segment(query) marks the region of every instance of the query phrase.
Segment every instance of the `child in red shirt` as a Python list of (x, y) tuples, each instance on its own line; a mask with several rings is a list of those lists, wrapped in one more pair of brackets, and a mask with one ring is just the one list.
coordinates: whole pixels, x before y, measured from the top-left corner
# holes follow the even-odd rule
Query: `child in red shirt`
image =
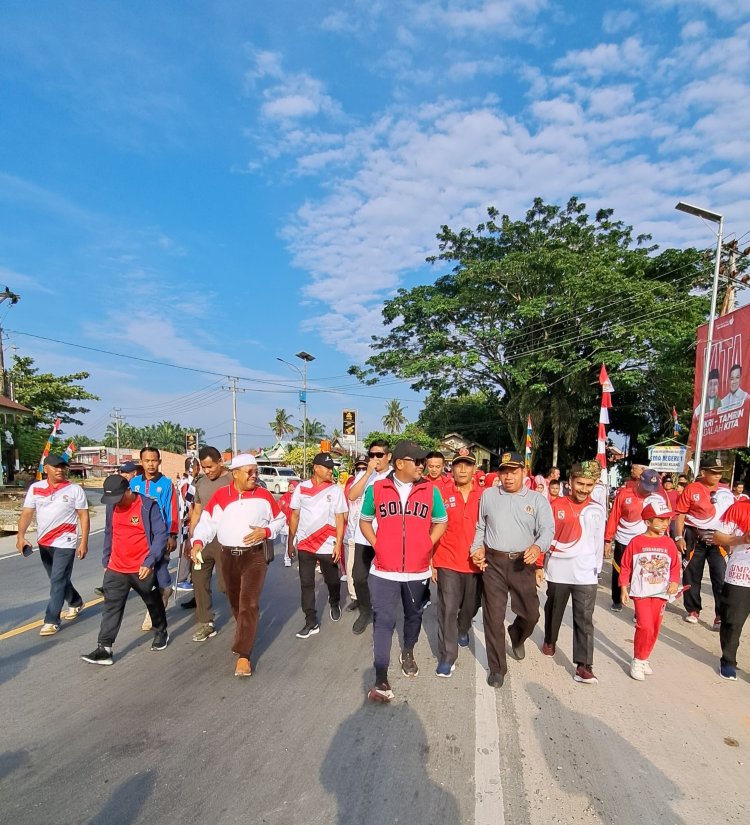
[(630, 675), (634, 679), (642, 682), (652, 671), (648, 660), (658, 638), (667, 599), (678, 592), (681, 572), (678, 550), (675, 543), (666, 533), (674, 513), (661, 501), (654, 500), (643, 508), (642, 517), (647, 526), (646, 532), (633, 538), (627, 546), (622, 559), (619, 577), (623, 604), (629, 604), (629, 597), (633, 599), (636, 622), (634, 645), (634, 657), (631, 664)]

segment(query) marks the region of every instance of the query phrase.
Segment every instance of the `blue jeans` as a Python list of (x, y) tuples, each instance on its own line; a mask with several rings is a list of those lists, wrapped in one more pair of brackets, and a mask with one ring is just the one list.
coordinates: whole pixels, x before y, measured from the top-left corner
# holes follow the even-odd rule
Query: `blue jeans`
[(386, 681), (389, 664), (392, 638), (396, 626), (398, 602), (402, 603), (404, 614), (404, 650), (411, 650), (417, 642), (421, 628), (423, 607), (429, 579), (403, 582), (385, 579), (371, 573), (369, 577), (369, 590), (372, 602), (373, 618), (373, 640), (374, 662), (377, 682)]
[(63, 605), (66, 601), (71, 607), (79, 607), (83, 605), (83, 599), (71, 584), (71, 576), (76, 552), (76, 548), (64, 548), (39, 545), (40, 558), (50, 580), (50, 597), (46, 609), (44, 623), (59, 625)]

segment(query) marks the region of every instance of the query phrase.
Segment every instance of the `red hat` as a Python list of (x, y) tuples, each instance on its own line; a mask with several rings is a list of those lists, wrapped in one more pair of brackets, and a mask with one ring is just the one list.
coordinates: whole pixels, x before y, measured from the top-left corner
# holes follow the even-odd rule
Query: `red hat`
[(660, 497), (649, 500), (649, 501), (643, 509), (641, 517), (644, 521), (655, 518), (671, 518), (675, 516), (674, 512), (670, 510)]
[(290, 479), (288, 482), (288, 490), (293, 490), (300, 483), (298, 480), (294, 479)]

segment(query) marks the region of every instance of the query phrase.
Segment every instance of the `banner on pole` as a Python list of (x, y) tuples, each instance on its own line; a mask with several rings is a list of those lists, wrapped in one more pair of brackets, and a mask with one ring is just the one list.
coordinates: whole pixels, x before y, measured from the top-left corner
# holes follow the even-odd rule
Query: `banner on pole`
[[(707, 451), (746, 447), (750, 444), (750, 395), (746, 388), (750, 388), (750, 305), (715, 319), (714, 336), (709, 363), (708, 388), (705, 409), (702, 450)], [(695, 445), (702, 392), (708, 324), (704, 324), (697, 329), (696, 361), (693, 408), (689, 445)]]
[(681, 473), (683, 469), (687, 450), (685, 446), (671, 445), (658, 446), (648, 447), (649, 464), (649, 468), (662, 472)]

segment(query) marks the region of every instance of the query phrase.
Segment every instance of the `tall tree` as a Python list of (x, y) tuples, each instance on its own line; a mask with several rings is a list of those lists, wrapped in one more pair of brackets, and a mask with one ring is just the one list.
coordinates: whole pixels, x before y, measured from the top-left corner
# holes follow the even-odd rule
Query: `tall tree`
[(383, 425), (388, 433), (399, 433), (406, 423), (406, 419), (402, 405), (397, 399), (393, 399), (387, 402), (386, 412), (382, 419)]
[[(307, 442), (318, 442), (326, 438), (326, 428), (321, 422), (316, 419), (308, 419), (306, 428)], [(300, 426), (296, 433), (296, 438), (301, 441), (303, 438), (303, 427), (301, 423)]]
[(274, 419), (268, 423), (276, 438), (280, 440), (286, 435), (292, 434), (295, 430), (291, 417), (283, 408), (276, 408)]

